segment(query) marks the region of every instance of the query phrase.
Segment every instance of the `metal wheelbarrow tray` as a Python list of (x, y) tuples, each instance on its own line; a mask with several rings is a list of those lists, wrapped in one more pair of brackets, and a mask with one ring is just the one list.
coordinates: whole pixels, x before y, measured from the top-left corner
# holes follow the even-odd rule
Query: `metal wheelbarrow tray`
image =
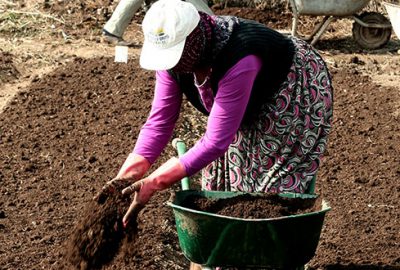
[(371, 49), (376, 49), (382, 47), (389, 41), (391, 34), (391, 25), (388, 19), (380, 13), (374, 12), (367, 12), (357, 15), (363, 8), (367, 6), (370, 1), (368, 0), (328, 0), (324, 1), (320, 0), (289, 0), (291, 5), (293, 14), (292, 35), (296, 37), (298, 21), (300, 15), (320, 16), (324, 16), (324, 18), (320, 24), (315, 28), (310, 36), (306, 39), (310, 41), (313, 46), (319, 39), (332, 21), (338, 18), (349, 18), (354, 20), (352, 32), (353, 32), (353, 37), (358, 44), (364, 48)]
[(386, 9), (394, 31), (398, 38), (399, 40), (400, 38), (400, 3), (398, 4), (383, 2), (384, 5)]
[[(269, 267), (285, 269), (301, 269), (314, 256), (318, 243), (325, 215), (330, 208), (326, 202), (322, 201), (321, 210), (314, 212), (275, 218), (263, 219), (246, 219), (230, 217), (191, 209), (181, 206), (187, 196), (203, 196), (207, 198), (228, 198), (245, 194), (237, 192), (221, 192), (185, 190), (177, 193), (174, 201), (167, 204), (173, 208), (175, 217), (179, 241), (183, 253), (190, 261), (206, 266), (264, 267)], [(289, 193), (283, 193), (278, 195), (289, 198), (316, 198), (316, 195)], [(252, 195), (257, 196), (254, 192)]]

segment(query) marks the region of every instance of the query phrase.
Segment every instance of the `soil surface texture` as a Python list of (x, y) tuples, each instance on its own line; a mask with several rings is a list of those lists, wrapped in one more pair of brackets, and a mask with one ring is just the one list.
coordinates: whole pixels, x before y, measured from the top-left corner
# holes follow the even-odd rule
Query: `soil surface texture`
[(316, 198), (285, 198), (275, 194), (257, 195), (240, 195), (232, 198), (218, 199), (213, 199), (198, 195), (187, 196), (180, 206), (195, 210), (231, 217), (250, 219), (262, 219), (282, 217), (313, 212), (321, 210), (321, 200), (316, 204)]
[[(143, 40), (140, 30), (143, 11), (138, 12), (124, 37), (139, 46), (129, 49), (129, 63), (114, 63), (114, 47), (101, 41), (101, 28), (115, 7), (117, 1), (96, 0), (86, 1), (32, 1), (0, 1), (0, 258), (0, 269), (84, 269), (95, 262), (76, 255), (68, 256), (69, 245), (75, 238), (79, 252), (80, 243), (91, 234), (84, 233), (99, 209), (109, 204), (98, 205), (92, 200), (106, 182), (114, 178), (127, 155), (131, 152), (140, 129), (149, 113), (153, 96), (155, 73), (139, 68), (138, 58)], [(366, 50), (357, 45), (351, 35), (352, 20), (344, 19), (333, 22), (315, 46), (326, 61), (331, 72), (334, 85), (334, 119), (327, 152), (318, 173), (315, 192), (333, 208), (326, 216), (318, 248), (308, 267), (315, 270), (400, 270), (400, 68), (400, 40), (393, 34), (389, 43), (380, 49)], [(119, 226), (110, 234), (116, 236), (112, 242), (119, 243), (120, 249), (112, 259), (104, 257), (99, 269), (140, 270), (178, 270), (189, 269), (189, 262), (182, 253), (178, 241), (173, 213), (166, 203), (181, 188), (177, 185), (169, 189), (156, 193), (137, 217), (137, 228), (126, 246)], [(258, 20), (274, 28), (290, 31), (291, 14), (288, 6), (280, 5), (275, 9), (260, 9), (245, 7), (223, 7), (219, 5), (214, 9), (217, 14), (231, 14)], [(190, 148), (204, 133), (207, 119), (198, 113), (184, 100), (181, 113), (172, 138), (182, 138)], [(319, 18), (303, 16), (299, 24), (299, 33), (310, 33)], [(170, 143), (149, 172), (176, 154)], [(112, 208), (108, 229), (114, 226), (121, 208)], [(199, 189), (199, 174), (191, 178), (193, 188)], [(70, 257), (79, 259), (70, 264)], [(376, 8), (372, 3), (367, 9)]]
[(2, 84), (9, 83), (15, 80), (19, 77), (20, 73), (13, 63), (13, 55), (7, 52), (2, 52), (4, 51), (0, 50), (0, 85)]
[(134, 242), (137, 232), (137, 213), (134, 213), (128, 225), (124, 226), (121, 220), (128, 209), (131, 202), (130, 196), (122, 196), (122, 190), (130, 183), (122, 180), (119, 184), (104, 190), (94, 197), (93, 201), (88, 203), (80, 222), (76, 226), (71, 237), (67, 240), (65, 257), (74, 268), (83, 270), (90, 269), (98, 269), (110, 262), (122, 247), (123, 250), (130, 250), (134, 248)]

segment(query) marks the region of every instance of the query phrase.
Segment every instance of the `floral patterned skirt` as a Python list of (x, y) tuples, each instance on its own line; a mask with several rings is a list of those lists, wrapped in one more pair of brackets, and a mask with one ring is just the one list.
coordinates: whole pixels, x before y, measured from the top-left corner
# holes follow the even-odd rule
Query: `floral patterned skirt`
[(327, 138), (331, 128), (332, 116), (332, 82), (325, 63), (317, 52), (306, 42), (296, 38), (292, 38), (295, 45), (295, 54), (292, 66), (285, 82), (281, 85), (272, 102), (263, 105), (258, 116), (248, 127), (239, 129), (226, 154), (205, 167), (202, 172), (202, 188), (206, 190), (256, 192), (287, 192), (306, 193), (311, 181), (316, 174), (320, 164), (320, 160), (327, 146)]

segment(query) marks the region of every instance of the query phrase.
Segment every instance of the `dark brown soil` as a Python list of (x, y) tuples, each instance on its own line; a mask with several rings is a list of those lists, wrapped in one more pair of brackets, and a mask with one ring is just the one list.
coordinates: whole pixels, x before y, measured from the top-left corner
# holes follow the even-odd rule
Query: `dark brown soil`
[(128, 209), (131, 202), (130, 196), (123, 196), (121, 192), (124, 187), (129, 184), (116, 186), (114, 190), (106, 190), (101, 192), (95, 197), (93, 201), (88, 203), (80, 222), (78, 222), (71, 236), (66, 243), (66, 251), (65, 258), (74, 268), (83, 270), (92, 269), (97, 269), (109, 263), (119, 251), (123, 241), (125, 245), (133, 246), (137, 233), (137, 226), (136, 217), (133, 217), (129, 224), (125, 229), (122, 223), (122, 218)]
[[(113, 177), (133, 146), (135, 137), (149, 110), (154, 82), (153, 73), (139, 69), (136, 60), (127, 65), (113, 63), (112, 59), (105, 58), (85, 60), (79, 58), (34, 83), (27, 90), (20, 93), (3, 112), (1, 119), (0, 155), (1, 181), (0, 191), (1, 231), (0, 261), (5, 269), (62, 269), (63, 259), (62, 248), (66, 240), (70, 238), (77, 222), (85, 217), (84, 209), (104, 183)], [(327, 157), (322, 165), (317, 182), (317, 192), (330, 202), (332, 210), (327, 216), (318, 251), (310, 266), (326, 269), (338, 269), (347, 264), (368, 265), (373, 269), (387, 269), (385, 267), (399, 267), (399, 182), (399, 152), (400, 128), (394, 111), (396, 89), (383, 88), (373, 84), (370, 79), (352, 70), (332, 70), (335, 87), (335, 119)], [(138, 237), (135, 241), (135, 247), (130, 256), (119, 255), (106, 269), (185, 269), (188, 265), (179, 248), (171, 210), (164, 205), (170, 196), (169, 190), (157, 194), (138, 217)], [(199, 133), (186, 117), (192, 107), (184, 106), (176, 136)], [(157, 164), (176, 154), (170, 145)]]
[(94, 36), (90, 32), (95, 31), (95, 37), (98, 37), (103, 26), (107, 20), (111, 17), (113, 9), (116, 5), (113, 0), (78, 1), (72, 0), (74, 1), (49, 1), (49, 3), (43, 5), (43, 10), (49, 13), (56, 14), (68, 22), (74, 21), (74, 23), (61, 24), (56, 22), (58, 28), (60, 28), (68, 34), (74, 37), (79, 37), (89, 39)]
[(398, 180), (400, 176), (400, 130), (397, 99), (398, 89), (379, 86), (373, 83), (369, 77), (360, 75), (355, 67), (349, 70), (343, 69), (336, 70), (333, 77), (335, 85), (334, 121), (327, 155), (318, 175), (318, 188), (317, 193), (324, 195), (330, 203), (333, 209), (328, 215), (328, 219), (325, 225), (317, 254), (313, 261), (313, 266), (329, 269), (400, 269), (400, 263), (400, 222), (400, 214), (398, 210), (400, 206), (400, 184)]
[[(61, 269), (64, 262), (62, 248), (64, 244), (74, 233), (76, 224), (86, 217), (85, 206), (92, 203), (92, 198), (103, 185), (115, 175), (126, 156), (132, 149), (139, 128), (144, 122), (149, 110), (154, 82), (153, 73), (139, 69), (136, 60), (129, 65), (113, 63), (113, 59), (108, 58), (88, 60), (77, 58), (65, 67), (61, 67), (52, 74), (33, 83), (28, 91), (20, 92), (5, 110), (0, 121), (2, 130), (0, 139), (1, 165), (0, 208), (5, 218), (0, 219), (2, 234), (11, 236), (1, 240), (0, 254), (1, 262), (8, 269), (17, 268), (24, 264), (26, 269), (31, 269), (33, 260), (39, 267)], [(180, 269), (188, 264), (179, 251), (174, 224), (174, 220), (169, 209), (162, 204), (169, 199), (169, 190), (156, 195), (139, 217), (138, 238), (135, 242), (138, 248), (132, 251), (133, 256), (115, 259), (127, 267), (122, 269)], [(155, 166), (166, 160), (167, 156), (175, 155), (175, 150), (169, 146), (168, 155), (164, 155)], [(30, 259), (25, 262), (21, 262), (22, 254)], [(15, 255), (10, 256), (5, 247)]]
[(4, 83), (9, 83), (17, 79), (20, 75), (20, 73), (16, 67), (14, 61), (13, 55), (7, 52), (2, 52), (4, 51), (0, 50), (0, 85)]
[(263, 10), (245, 7), (238, 8), (236, 7), (231, 7), (223, 8), (215, 5), (213, 9), (216, 15), (229, 15), (236, 16), (247, 19), (252, 20), (258, 21), (268, 26), (272, 26), (276, 29), (286, 29), (290, 28), (291, 23), (292, 19), (292, 15), (286, 10)]
[(203, 196), (195, 195), (186, 197), (181, 206), (192, 209), (225, 216), (249, 219), (261, 219), (282, 217), (313, 212), (321, 210), (321, 201), (316, 204), (316, 198), (300, 199), (302, 198), (286, 198), (273, 194), (267, 194), (258, 196), (244, 195), (240, 195), (232, 198), (220, 199), (209, 199)]
[[(73, 22), (73, 24), (67, 23), (63, 25), (58, 23), (58, 26), (63, 27), (64, 30), (70, 34), (75, 35), (80, 35), (86, 33), (91, 30), (99, 31), (107, 20), (111, 17), (112, 13), (118, 2), (111, 0), (102, 0), (80, 1), (73, 0), (71, 1), (50, 1), (47, 3), (42, 5), (42, 9), (46, 12), (56, 14), (68, 22)], [(217, 14), (240, 16), (248, 19), (257, 20), (266, 24), (274, 24), (275, 27), (284, 28), (291, 24), (291, 14), (285, 5), (279, 4), (272, 5), (273, 10), (268, 8), (258, 9), (251, 7), (242, 1), (242, 7), (231, 7), (231, 6), (224, 8), (224, 4), (216, 4), (212, 6), (213, 11)], [(140, 23), (143, 18), (144, 14), (143, 10), (138, 10), (133, 20)], [(150, 5), (154, 0), (145, 1)]]
[[(86, 217), (86, 210), (92, 202), (92, 198), (105, 182), (115, 176), (121, 164), (134, 145), (136, 136), (150, 109), (154, 83), (154, 73), (141, 70), (135, 58), (127, 64), (115, 64), (110, 58), (82, 59), (76, 58), (48, 75), (33, 81), (31, 85), (10, 102), (0, 117), (0, 269), (68, 269), (64, 255), (65, 246), (74, 234), (75, 227)], [(337, 270), (367, 270), (400, 269), (400, 211), (400, 168), (400, 110), (398, 88), (387, 88), (376, 84), (368, 77), (361, 74), (362, 62), (343, 64), (339, 62), (331, 66), (335, 89), (334, 120), (327, 153), (318, 175), (316, 192), (330, 203), (332, 209), (326, 217), (317, 253), (310, 263), (310, 269)], [(189, 263), (180, 251), (172, 212), (165, 204), (171, 193), (167, 190), (156, 194), (138, 216), (138, 232), (129, 253), (121, 252), (103, 269), (162, 269), (188, 269)], [(99, 32), (104, 18), (103, 13), (94, 11), (101, 6), (108, 8), (107, 1), (84, 1), (84, 8), (79, 8), (81, 1), (49, 1), (58, 7), (47, 7), (53, 15), (57, 12), (75, 23), (64, 27), (77, 35), (90, 37), (92, 30)], [(206, 120), (185, 103), (174, 137), (180, 137), (189, 142), (195, 140), (204, 130)], [(318, 43), (318, 48), (331, 48), (336, 54), (342, 43), (333, 41)], [(154, 168), (176, 153), (169, 145)], [(354, 52), (354, 42), (348, 42), (344, 52)], [(83, 16), (93, 16), (100, 19), (83, 19)], [(76, 11), (69, 13), (67, 7)]]

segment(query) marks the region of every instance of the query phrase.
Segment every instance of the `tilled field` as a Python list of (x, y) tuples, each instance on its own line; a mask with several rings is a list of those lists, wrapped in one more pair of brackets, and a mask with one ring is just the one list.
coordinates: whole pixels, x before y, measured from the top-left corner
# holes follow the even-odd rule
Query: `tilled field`
[[(0, 269), (70, 269), (64, 260), (65, 242), (71, 234), (76, 222), (81, 219), (87, 204), (106, 181), (114, 177), (127, 154), (131, 151), (140, 128), (149, 112), (154, 84), (154, 73), (140, 69), (136, 56), (127, 64), (114, 63), (111, 57), (85, 59), (73, 56), (70, 61), (66, 61), (51, 73), (41, 77), (34, 77), (28, 87), (21, 90), (1, 113), (0, 126)], [(369, 65), (356, 57), (344, 66), (339, 58), (330, 64), (334, 83), (334, 121), (327, 154), (317, 178), (317, 192), (330, 202), (332, 209), (327, 215), (316, 255), (310, 263), (310, 269), (360, 269), (365, 270), (400, 269), (400, 226), (399, 222), (400, 172), (400, 110), (399, 87), (384, 87), (362, 73)], [(172, 190), (167, 190), (156, 195), (139, 216), (139, 236), (130, 256), (119, 256), (104, 269), (188, 269), (188, 262), (179, 249), (172, 211), (164, 203), (170, 198)], [(192, 107), (185, 103), (174, 137), (181, 137), (190, 145), (203, 133), (206, 119), (193, 111)], [(19, 73), (12, 65), (13, 54), (3, 53), (8, 59), (0, 62), (2, 83), (18, 81)], [(169, 145), (154, 167), (177, 153)], [(398, 64), (389, 71), (400, 75)]]

